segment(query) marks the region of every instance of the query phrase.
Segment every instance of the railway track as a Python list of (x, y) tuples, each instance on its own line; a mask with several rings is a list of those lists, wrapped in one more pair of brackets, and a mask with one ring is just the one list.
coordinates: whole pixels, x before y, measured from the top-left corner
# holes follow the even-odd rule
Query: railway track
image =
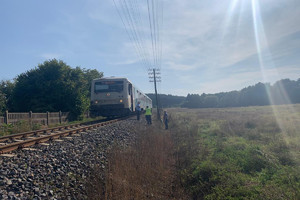
[(120, 119), (115, 119), (107, 121), (95, 123), (96, 124), (76, 124), (51, 128), (44, 129), (21, 133), (4, 136), (0, 137), (0, 154), (2, 154), (10, 152), (14, 150), (29, 147), (33, 145), (61, 138), (61, 137), (70, 136), (74, 134), (93, 129), (110, 124), (111, 124), (124, 119), (125, 118), (118, 118)]

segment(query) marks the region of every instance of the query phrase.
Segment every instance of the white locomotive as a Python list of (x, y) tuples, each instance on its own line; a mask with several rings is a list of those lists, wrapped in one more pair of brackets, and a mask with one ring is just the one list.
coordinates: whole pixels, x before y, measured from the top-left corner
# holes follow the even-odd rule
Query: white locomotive
[(107, 77), (109, 78), (100, 78), (92, 80), (91, 91), (91, 116), (104, 116), (108, 117), (117, 116), (124, 116), (136, 111), (135, 108), (139, 101), (141, 109), (145, 110), (146, 106), (149, 106), (149, 108), (152, 108), (152, 100), (148, 96), (144, 94), (138, 89), (126, 78)]

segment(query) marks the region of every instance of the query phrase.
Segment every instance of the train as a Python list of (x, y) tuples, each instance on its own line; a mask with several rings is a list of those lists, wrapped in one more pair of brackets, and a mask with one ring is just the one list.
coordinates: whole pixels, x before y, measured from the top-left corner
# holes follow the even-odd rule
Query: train
[(107, 77), (105, 78), (98, 78), (93, 80), (91, 86), (91, 103), (90, 112), (91, 116), (99, 116), (110, 117), (125, 116), (135, 112), (137, 104), (140, 103), (141, 110), (145, 110), (147, 106), (152, 109), (152, 100), (134, 85), (127, 78), (121, 77)]

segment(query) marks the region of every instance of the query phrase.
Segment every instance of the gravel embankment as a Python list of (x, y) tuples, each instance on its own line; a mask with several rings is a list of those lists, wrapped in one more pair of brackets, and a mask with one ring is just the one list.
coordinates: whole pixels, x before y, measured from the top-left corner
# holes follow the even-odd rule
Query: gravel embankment
[(81, 133), (75, 136), (64, 138), (59, 141), (52, 142), (47, 145), (37, 145), (28, 150), (19, 150), (12, 153), (17, 156), (11, 157), (0, 157), (0, 199), (86, 199), (86, 191), (85, 184), (86, 178), (95, 166), (104, 169), (106, 161), (106, 151), (112, 143), (117, 142), (125, 145), (130, 143), (135, 136), (134, 128), (138, 122), (133, 119), (128, 119), (85, 133)]

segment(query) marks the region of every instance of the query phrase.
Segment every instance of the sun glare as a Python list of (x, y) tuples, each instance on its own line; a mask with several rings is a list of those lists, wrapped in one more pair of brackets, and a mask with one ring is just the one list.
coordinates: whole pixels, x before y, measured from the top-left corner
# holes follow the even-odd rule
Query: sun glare
[[(244, 0), (231, 0), (228, 8), (226, 17), (224, 21), (223, 28), (223, 32), (222, 41), (223, 41), (227, 32), (232, 31), (230, 27), (231, 23), (233, 23), (235, 19), (234, 17), (236, 16), (239, 18), (235, 27), (236, 31), (235, 35), (237, 36), (240, 27), (242, 10), (244, 9), (245, 5), (251, 5), (252, 18), (253, 24), (253, 30), (255, 38), (256, 53), (258, 58), (261, 75), (264, 82), (271, 82), (271, 77), (267, 75), (270, 69), (276, 70), (272, 57), (268, 42), (268, 38), (266, 34), (261, 13), (260, 4), (259, 0), (251, 0), (247, 2)], [(272, 106), (272, 109), (277, 122), (283, 132), (286, 132), (287, 128), (282, 124), (283, 120), (276, 106)], [(290, 100), (283, 86), (280, 86), (281, 91), (281, 97), (286, 103), (290, 104)], [(274, 100), (268, 87), (266, 88), (270, 103), (272, 105), (274, 104)], [(289, 108), (293, 112), (292, 104)], [(279, 77), (279, 73), (277, 72), (277, 76)], [(237, 15), (237, 10), (239, 12)]]
[[(252, 5), (252, 9), (253, 25), (255, 37), (257, 52), (258, 57), (260, 66), (260, 69), (263, 79), (264, 82), (268, 82), (270, 80), (266, 69), (267, 67), (275, 69), (274, 62), (273, 64), (272, 56), (270, 51), (267, 37), (263, 23), (263, 21), (261, 15), (260, 5), (258, 0), (251, 0)], [(269, 88), (266, 88), (270, 103), (271, 103), (272, 109), (277, 122), (283, 133), (287, 133), (288, 127), (284, 126), (283, 120), (284, 120), (277, 106), (273, 106), (274, 104), (274, 100), (272, 96)], [(291, 106), (287, 106), (288, 112), (294, 112), (293, 107), (289, 98), (283, 86), (281, 85), (280, 84), (280, 89), (281, 97), (284, 101), (285, 102), (289, 104)], [(278, 71), (277, 74), (278, 76)]]

